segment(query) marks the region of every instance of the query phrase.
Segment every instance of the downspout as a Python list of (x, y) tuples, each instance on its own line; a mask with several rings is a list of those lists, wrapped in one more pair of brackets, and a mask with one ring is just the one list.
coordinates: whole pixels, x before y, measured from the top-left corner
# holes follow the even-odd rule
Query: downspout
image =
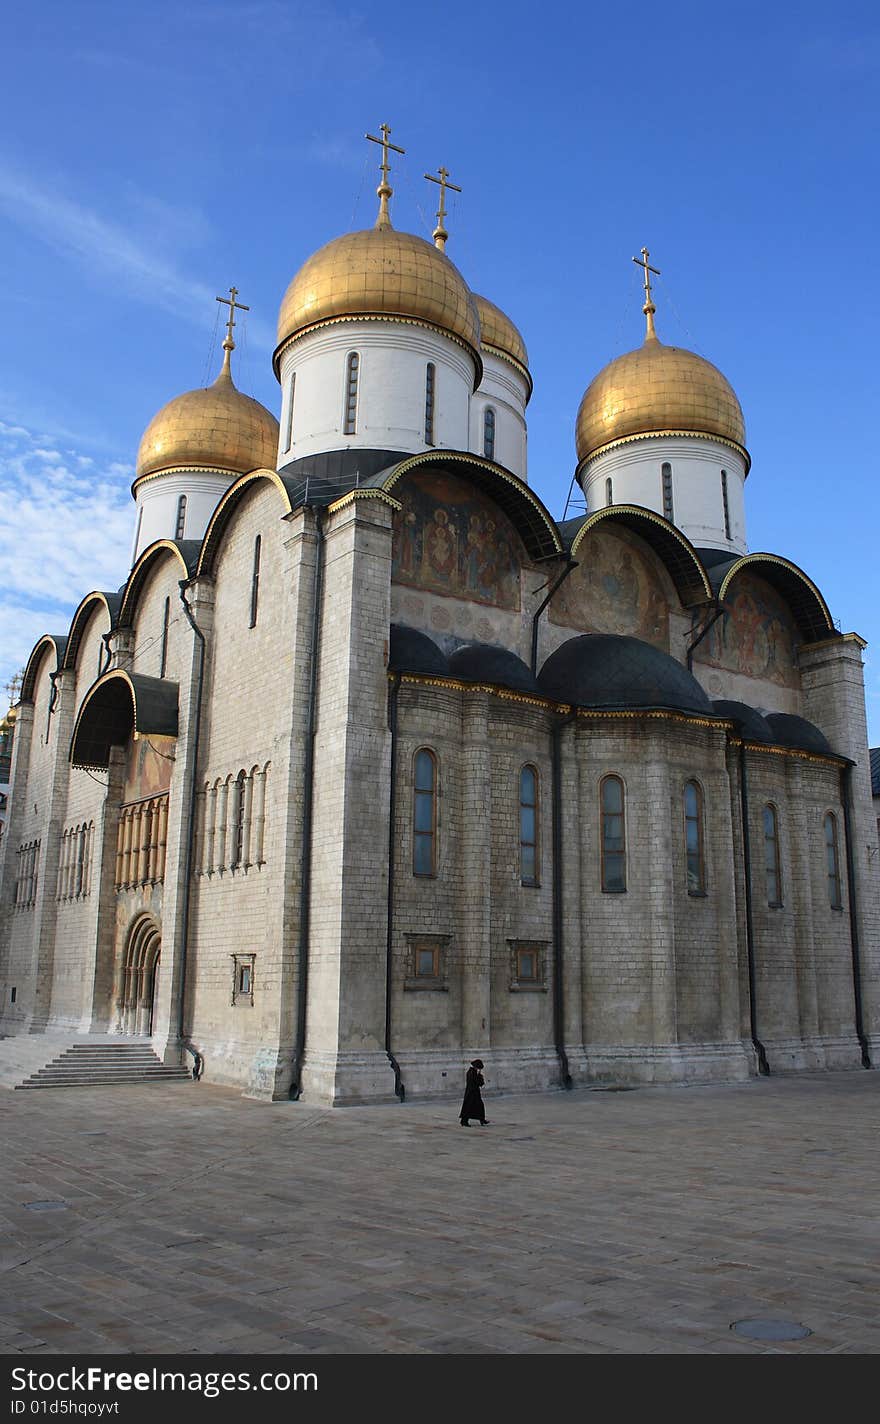
[(707, 635), (719, 618), (726, 610), (725, 605), (716, 598), (712, 615), (706, 622), (697, 636), (688, 646), (686, 652), (686, 665), (689, 672), (693, 671), (693, 657), (695, 650)]
[(560, 1063), (562, 1086), (570, 1090), (573, 1085), (564, 1044), (563, 919), (562, 830), (561, 733), (576, 718), (576, 708), (572, 710), (553, 726), (551, 733), (552, 764), (552, 894), (553, 984), (553, 1009), (555, 1049)]
[(179, 583), (180, 599), (187, 619), (197, 638), (199, 647), (196, 696), (196, 704), (190, 780), (189, 815), (185, 853), (180, 959), (178, 1033), (181, 1044), (194, 1058), (192, 1073), (195, 1080), (201, 1077), (204, 1059), (187, 1041), (184, 1028), (186, 978), (189, 938), (192, 870), (196, 813), (199, 753), (206, 644), (204, 634), (198, 626), (186, 597), (187, 580)]
[(872, 1066), (868, 1044), (864, 1029), (861, 980), (859, 922), (856, 894), (851, 815), (852, 811), (852, 774), (854, 765), (851, 761), (841, 769), (841, 797), (843, 809), (844, 833), (847, 873), (855, 1016), (855, 1027), (861, 1050), (862, 1067), (869, 1070)]
[(101, 640), (104, 645), (104, 650), (106, 654), (106, 660), (101, 659), (103, 665), (99, 667), (98, 677), (102, 676), (108, 670), (112, 657), (112, 651), (110, 647), (110, 639), (112, 638), (114, 630), (112, 628), (106, 633), (101, 635)]
[(739, 757), (745, 900), (747, 955), (750, 1019), (750, 1035), (757, 1057), (759, 1073), (768, 1077), (770, 1072), (765, 1048), (757, 1036), (757, 1020), (755, 978), (754, 939), (749, 821), (748, 785), (745, 742), (741, 742)]
[(540, 616), (562, 584), (578, 563), (569, 556), (566, 566), (557, 580), (550, 588), (546, 596), (534, 614), (532, 620), (531, 659), (531, 670), (534, 677), (536, 673), (538, 652), (538, 627)]
[(394, 1073), (395, 1081), (395, 1092), (401, 1103), (405, 1100), (405, 1088), (402, 1082), (401, 1069), (392, 1051), (391, 1042), (392, 966), (395, 854), (396, 839), (394, 825), (398, 727), (398, 697), (401, 680), (400, 673), (394, 673), (389, 700), (390, 760), (389, 823), (388, 846), (388, 891), (387, 914), (385, 1007), (385, 1050)]
[(310, 929), (310, 916), (314, 775), (318, 665), (320, 646), (320, 625), (323, 597), (325, 540), (322, 514), (316, 506), (306, 506), (314, 509), (316, 544), (312, 622), (310, 642), (310, 672), (303, 777), (303, 810), (301, 840), (299, 927), (296, 1006), (296, 1049), (289, 1097), (296, 1102), (302, 1095), (301, 1075), (304, 1052), (307, 1014), (308, 960), (308, 941)]

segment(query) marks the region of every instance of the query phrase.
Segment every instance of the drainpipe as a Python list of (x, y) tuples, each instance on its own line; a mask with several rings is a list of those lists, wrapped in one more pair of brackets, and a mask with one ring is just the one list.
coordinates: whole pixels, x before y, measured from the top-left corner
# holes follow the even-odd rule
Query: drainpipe
[(536, 673), (538, 652), (538, 627), (540, 616), (562, 584), (578, 563), (569, 556), (566, 566), (557, 580), (550, 588), (546, 596), (534, 614), (532, 620), (531, 661), (531, 670), (534, 677)]
[(553, 1008), (555, 1049), (560, 1063), (562, 1085), (569, 1090), (573, 1087), (564, 1041), (563, 926), (562, 822), (561, 759), (561, 734), (576, 717), (576, 708), (572, 710), (553, 726), (551, 733), (552, 766), (552, 911), (553, 965)]
[(106, 654), (106, 659), (102, 658), (102, 664), (99, 668), (98, 677), (102, 676), (108, 670), (112, 656), (112, 652), (110, 646), (110, 640), (113, 635), (114, 631), (112, 628), (106, 633), (100, 636), (104, 646), (104, 651)]
[(761, 1075), (769, 1076), (770, 1071), (765, 1048), (757, 1036), (757, 1023), (754, 948), (754, 939), (749, 822), (748, 786), (745, 743), (741, 742), (739, 754), (740, 787), (744, 872), (749, 1005), (750, 1009), (750, 1035), (757, 1057), (759, 1071)]
[(289, 1097), (296, 1102), (302, 1095), (301, 1072), (304, 1053), (307, 1012), (308, 947), (310, 916), (314, 775), (314, 747), (316, 735), (317, 679), (320, 645), (320, 621), (323, 598), (325, 541), (322, 514), (316, 506), (305, 505), (314, 510), (316, 542), (312, 623), (310, 643), (310, 673), (303, 778), (303, 810), (301, 840), (301, 870), (296, 1008), (296, 1049)]
[(204, 635), (193, 616), (191, 607), (186, 598), (187, 580), (179, 582), (180, 599), (187, 619), (199, 644), (195, 715), (189, 795), (189, 817), (186, 840), (185, 854), (180, 962), (178, 1030), (181, 1045), (193, 1056), (193, 1079), (201, 1078), (204, 1061), (201, 1055), (188, 1043), (184, 1028), (186, 976), (189, 938), (192, 866), (193, 860), (198, 774), (198, 758), (200, 739), (206, 641)]
[(693, 658), (695, 650), (707, 635), (722, 614), (727, 610), (722, 601), (715, 599), (712, 615), (706, 622), (695, 639), (688, 646), (686, 652), (686, 665), (689, 672), (693, 670)]
[(854, 763), (850, 762), (841, 769), (841, 797), (843, 809), (844, 832), (847, 874), (855, 1015), (855, 1027), (861, 1050), (862, 1067), (869, 1070), (872, 1066), (868, 1044), (864, 1029), (861, 981), (859, 923), (856, 893), (852, 830), (852, 776)]
[(389, 803), (387, 935), (386, 946), (385, 1024), (385, 1050), (395, 1075), (395, 1092), (401, 1103), (405, 1100), (405, 1088), (402, 1082), (401, 1069), (392, 1051), (391, 1040), (392, 965), (395, 847), (396, 841), (394, 825), (397, 755), (398, 717), (398, 700), (401, 678), (399, 673), (394, 673), (389, 700), (389, 724), (391, 741), (390, 754), (390, 780)]

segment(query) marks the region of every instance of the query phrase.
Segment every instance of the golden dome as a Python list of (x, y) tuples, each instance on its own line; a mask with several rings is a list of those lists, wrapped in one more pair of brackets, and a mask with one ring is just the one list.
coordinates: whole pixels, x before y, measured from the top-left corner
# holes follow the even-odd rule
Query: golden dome
[(528, 359), (527, 350), (521, 333), (507, 315), (496, 305), (484, 297), (474, 293), (474, 300), (476, 304), (480, 322), (480, 337), (482, 348), (493, 349), (506, 356), (528, 371)]
[(240, 475), (258, 468), (276, 469), (280, 426), (275, 418), (262, 404), (238, 391), (232, 380), (227, 349), (221, 372), (212, 386), (188, 392), (173, 399), (154, 416), (142, 437), (137, 456), (135, 481), (168, 469), (190, 466), (223, 470)]
[(387, 221), (373, 228), (348, 234), (330, 241), (306, 261), (288, 287), (280, 307), (275, 367), (277, 372), (280, 349), (292, 336), (323, 323), (364, 316), (408, 319), (434, 327), (458, 339), (471, 351), (479, 368), (480, 325), (474, 298), (454, 264), (435, 246), (420, 237), (394, 230)]
[(642, 347), (614, 359), (598, 374), (587, 389), (580, 404), (576, 425), (577, 458), (581, 462), (608, 444), (640, 436), (664, 433), (708, 435), (730, 442), (746, 454), (744, 420), (739, 401), (729, 382), (714, 365), (691, 351), (662, 344), (655, 335), (649, 333)]

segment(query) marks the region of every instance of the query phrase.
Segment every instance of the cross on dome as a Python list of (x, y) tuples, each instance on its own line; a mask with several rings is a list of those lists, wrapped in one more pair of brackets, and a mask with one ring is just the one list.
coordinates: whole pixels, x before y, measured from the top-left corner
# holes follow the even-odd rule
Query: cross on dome
[(647, 319), (646, 340), (657, 339), (653, 319), (656, 308), (653, 302), (649, 274), (661, 275), (660, 270), (650, 265), (648, 259), (650, 254), (648, 248), (644, 247), (641, 250), (641, 259), (633, 256), (632, 261), (643, 269), (645, 295), (646, 299), (643, 307), (643, 311)]
[(390, 142), (391, 127), (387, 123), (383, 123), (380, 127), (381, 138), (367, 133), (364, 138), (380, 145), (382, 149), (382, 162), (380, 166), (382, 177), (380, 184), (376, 190), (380, 200), (380, 207), (375, 226), (379, 228), (391, 226), (388, 202), (394, 191), (388, 183), (388, 175), (390, 171), (390, 166), (388, 162), (388, 150), (404, 155), (406, 150)]
[(446, 215), (445, 198), (447, 188), (458, 193), (462, 192), (461, 188), (450, 181), (448, 171), (442, 165), (438, 170), (439, 177), (426, 173), (424, 178), (439, 185), (440, 191), (439, 207), (437, 213), (437, 226), (432, 235), (436, 247), (441, 251), (445, 251), (445, 244), (448, 239), (448, 233), (444, 226), (444, 219)]
[(250, 307), (236, 302), (238, 289), (233, 285), (229, 289), (230, 294), (229, 298), (217, 296), (216, 300), (220, 303), (225, 304), (230, 308), (225, 339), (222, 346), (225, 353), (222, 371), (230, 371), (230, 353), (236, 347), (232, 334), (233, 329), (235, 325), (234, 314), (236, 310), (250, 311)]

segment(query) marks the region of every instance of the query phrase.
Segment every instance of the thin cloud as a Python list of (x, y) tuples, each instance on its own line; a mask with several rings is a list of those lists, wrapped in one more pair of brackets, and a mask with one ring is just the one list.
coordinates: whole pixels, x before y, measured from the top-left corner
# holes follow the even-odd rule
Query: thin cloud
[[(131, 297), (184, 317), (202, 329), (217, 292), (181, 272), (171, 260), (141, 242), (125, 228), (64, 196), (58, 190), (40, 185), (0, 163), (0, 210), (8, 219), (46, 243), (65, 258), (76, 263), (96, 279), (109, 277), (122, 285)], [(270, 350), (274, 344), (272, 330), (259, 320), (251, 320), (247, 332), (252, 343)], [(139, 200), (142, 206), (150, 202), (141, 195)]]

